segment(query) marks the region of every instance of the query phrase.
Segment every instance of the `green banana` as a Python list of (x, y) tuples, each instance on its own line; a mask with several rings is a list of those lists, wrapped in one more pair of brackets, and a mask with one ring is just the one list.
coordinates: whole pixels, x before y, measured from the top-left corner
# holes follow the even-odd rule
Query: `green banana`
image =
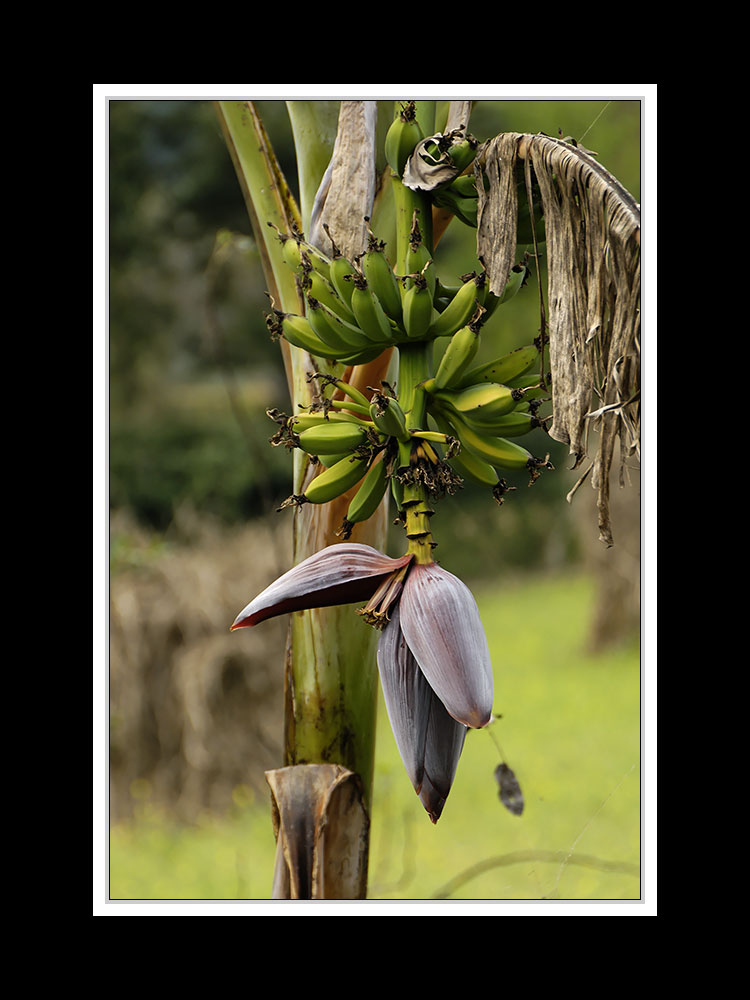
[(475, 313), (484, 296), (486, 281), (486, 276), (483, 272), (478, 275), (473, 275), (463, 283), (444, 310), (436, 316), (429, 329), (429, 335), (433, 337), (450, 336), (467, 324)]
[(524, 390), (510, 388), (499, 384), (486, 382), (460, 389), (451, 389), (434, 392), (433, 397), (439, 405), (444, 406), (457, 413), (465, 420), (475, 426), (483, 427), (501, 416), (511, 412), (523, 397)]
[(393, 339), (394, 330), (388, 317), (378, 297), (374, 292), (366, 278), (360, 273), (356, 273), (351, 282), (353, 286), (350, 303), (356, 323), (368, 339), (375, 342), (386, 342)]
[(377, 358), (386, 350), (392, 348), (392, 343), (373, 345), (365, 350), (346, 355), (341, 355), (336, 359), (342, 364), (348, 366), (364, 365), (369, 363)]
[(499, 437), (478, 432), (465, 421), (455, 412), (451, 412), (449, 418), (463, 447), (494, 467), (511, 470), (532, 469), (539, 464), (532, 454), (515, 442)]
[(478, 193), (474, 173), (464, 174), (459, 176), (448, 185), (446, 189), (461, 198), (478, 198)]
[(346, 421), (325, 421), (319, 425), (309, 427), (299, 432), (298, 437), (300, 448), (310, 454), (333, 454), (337, 452), (351, 452), (367, 441), (367, 433), (365, 428), (358, 424)]
[[(408, 338), (413, 339), (419, 339), (426, 336), (431, 326), (434, 314), (433, 296), (423, 270), (419, 275), (412, 275), (413, 285), (406, 291), (403, 301), (403, 326)], [(429, 268), (431, 261), (427, 261), (424, 271)]]
[[(498, 474), (492, 465), (465, 449), (461, 448), (446, 461), (465, 479), (479, 486), (494, 487), (498, 481)], [(448, 435), (454, 435), (454, 430), (450, 424), (439, 412), (431, 414), (441, 431)]]
[(380, 301), (383, 309), (389, 318), (397, 322), (400, 320), (402, 306), (400, 289), (392, 266), (385, 253), (385, 244), (376, 237), (369, 227), (369, 218), (365, 216), (365, 221), (368, 225), (368, 245), (361, 258), (360, 264), (362, 272), (375, 297)]
[(350, 308), (353, 286), (351, 280), (356, 273), (354, 266), (341, 252), (334, 241), (327, 224), (323, 223), (323, 227), (331, 240), (332, 246), (331, 257), (329, 269), (329, 279), (334, 289), (345, 304)]
[(458, 218), (467, 225), (473, 228), (478, 228), (478, 199), (476, 194), (467, 196), (461, 195), (450, 186), (435, 191), (433, 199), (435, 205), (449, 210)]
[(315, 428), (332, 423), (346, 423), (364, 427), (362, 419), (354, 414), (332, 410), (325, 412), (321, 410), (303, 410), (292, 415), (289, 419), (289, 426), (297, 433), (311, 428)]
[(354, 324), (354, 317), (351, 309), (347, 303), (337, 292), (331, 281), (313, 270), (307, 273), (301, 282), (302, 288), (306, 296), (315, 298), (338, 316), (350, 324)]
[(403, 175), (404, 168), (416, 145), (424, 138), (424, 134), (416, 118), (415, 101), (408, 101), (399, 111), (387, 132), (385, 139), (385, 157), (391, 169), (400, 179)]
[(345, 459), (351, 458), (351, 453), (347, 452), (344, 453), (332, 454), (331, 455), (317, 454), (318, 461), (325, 467), (329, 468), (336, 464), (336, 463)]
[(475, 159), (479, 143), (473, 136), (467, 134), (460, 138), (449, 147), (448, 154), (456, 169), (460, 175)]
[(369, 463), (368, 459), (348, 455), (317, 475), (308, 486), (303, 495), (305, 501), (318, 504), (329, 502), (355, 486), (363, 478)]
[(425, 383), (425, 390), (430, 391), (448, 389), (454, 386), (474, 359), (479, 347), (479, 328), (471, 323), (461, 327), (453, 336), (446, 347), (440, 361), (434, 378)]
[(282, 233), (277, 229), (278, 237), (282, 244), (282, 255), (285, 261), (296, 273), (300, 273), (308, 267), (312, 267), (317, 272), (328, 278), (330, 269), (330, 258), (322, 251), (305, 240), (302, 234), (293, 227), (291, 235)]
[(448, 460), (450, 465), (465, 479), (476, 485), (488, 487), (497, 486), (498, 478), (497, 470), (492, 465), (465, 449), (463, 449)]
[(488, 419), (481, 425), (472, 421), (470, 414), (464, 415), (467, 423), (473, 424), (474, 428), (483, 433), (505, 438), (522, 436), (537, 428), (544, 429), (544, 425), (540, 419), (530, 412), (522, 411), (517, 409), (509, 413), (498, 416), (493, 419)]
[(359, 328), (343, 319), (314, 297), (307, 295), (307, 317), (314, 333), (324, 342), (338, 352), (337, 357), (342, 355), (364, 350), (372, 346), (371, 342)]
[(538, 348), (533, 343), (516, 349), (488, 362), (467, 370), (455, 384), (455, 388), (462, 388), (482, 382), (493, 382), (505, 384), (509, 384), (509, 380), (525, 374), (539, 359)]
[(478, 229), (478, 207), (477, 198), (457, 198), (450, 207), (455, 217), (471, 228)]
[(382, 454), (376, 456), (350, 503), (340, 533), (343, 537), (348, 538), (354, 524), (362, 522), (370, 518), (377, 510), (385, 494), (388, 484), (388, 476), (387, 465)]
[(511, 268), (506, 285), (501, 295), (497, 296), (498, 300), (498, 304), (503, 304), (511, 300), (520, 290), (523, 286), (529, 273), (529, 269), (525, 263), (518, 263)]
[(376, 392), (370, 405), (370, 418), (381, 433), (393, 437), (402, 442), (408, 441), (410, 436), (406, 424), (406, 417), (397, 400), (392, 397), (386, 396)]
[(277, 334), (282, 337), (295, 347), (305, 350), (312, 355), (330, 360), (338, 360), (341, 352), (335, 349), (320, 338), (314, 331), (308, 318), (289, 313), (282, 314), (278, 321), (278, 325), (269, 326), (272, 332), (272, 336)]

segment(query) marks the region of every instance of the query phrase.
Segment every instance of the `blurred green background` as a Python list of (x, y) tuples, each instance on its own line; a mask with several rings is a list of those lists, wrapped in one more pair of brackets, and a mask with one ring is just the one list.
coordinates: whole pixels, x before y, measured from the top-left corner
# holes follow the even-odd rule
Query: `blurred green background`
[[(265, 285), (240, 190), (210, 100), (110, 100), (109, 105), (109, 303), (108, 470), (110, 518), (110, 896), (114, 899), (266, 899), (270, 892), (274, 844), (263, 772), (281, 761), (283, 622), (269, 622), (250, 637), (226, 631), (240, 607), (289, 564), (289, 520), (274, 510), (290, 492), (291, 456), (267, 444), (273, 428), (264, 410), (289, 403), (279, 353), (265, 329)], [(598, 542), (592, 489), (582, 488), (570, 504), (565, 497), (575, 480), (565, 449), (540, 434), (529, 450), (549, 454), (555, 467), (528, 490), (523, 476), (502, 507), (470, 487), (443, 502), (434, 520), (440, 562), (473, 587), (493, 651), (500, 718), (488, 731), (470, 734), (448, 804), (437, 827), (430, 825), (404, 773), (380, 705), (370, 885), (372, 899), (637, 899), (640, 894), (640, 494), (637, 468), (625, 489), (612, 488), (615, 546), (607, 550)], [(567, 101), (478, 101), (469, 128), (480, 141), (506, 131), (558, 133), (581, 141), (640, 201), (641, 171), (641, 103), (605, 99)], [(491, 355), (529, 342), (539, 330), (539, 305), (532, 281), (521, 295), (496, 313), (486, 338)], [(454, 222), (439, 247), (440, 276), (453, 282), (475, 257), (475, 231)], [(294, 148), (284, 101), (257, 102), (288, 180), (296, 192)], [(499, 802), (492, 772), (505, 759), (521, 781), (526, 803), (522, 817), (512, 816)], [(395, 527), (391, 554), (402, 545)]]

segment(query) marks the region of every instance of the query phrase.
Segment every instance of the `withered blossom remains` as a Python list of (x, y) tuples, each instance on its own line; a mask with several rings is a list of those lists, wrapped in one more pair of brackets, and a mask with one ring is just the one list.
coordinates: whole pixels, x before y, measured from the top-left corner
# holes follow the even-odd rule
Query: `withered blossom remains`
[(454, 778), (468, 728), (483, 728), (492, 719), (493, 675), (488, 645), (475, 600), (466, 584), (434, 562), (417, 562), (411, 553), (392, 559), (374, 548), (360, 543), (333, 544), (304, 560), (276, 580), (244, 608), (231, 626), (232, 630), (253, 626), (271, 617), (298, 610), (365, 602), (359, 611), (368, 623), (382, 630), (376, 655), (386, 708), (399, 752), (409, 777), (433, 823), (440, 817)]

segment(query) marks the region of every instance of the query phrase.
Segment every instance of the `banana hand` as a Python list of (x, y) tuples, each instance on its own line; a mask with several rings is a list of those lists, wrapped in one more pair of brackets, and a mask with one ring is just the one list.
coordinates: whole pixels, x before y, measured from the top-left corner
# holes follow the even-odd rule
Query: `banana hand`
[(338, 352), (337, 357), (373, 347), (372, 342), (359, 327), (346, 321), (313, 296), (307, 295), (307, 318), (315, 334), (325, 343)]
[(268, 224), (277, 230), (278, 237), (282, 245), (282, 257), (295, 273), (300, 274), (310, 267), (328, 279), (330, 271), (330, 258), (319, 249), (305, 240), (303, 235), (294, 227), (291, 234), (282, 233), (272, 224)]
[(542, 463), (523, 447), (510, 440), (478, 432), (462, 419), (454, 411), (446, 415), (464, 447), (473, 454), (494, 467), (509, 470), (518, 470), (527, 469), (533, 475)]
[(306, 317), (278, 312), (274, 315), (269, 314), (266, 321), (273, 338), (282, 337), (293, 346), (308, 352), (312, 355), (334, 361), (340, 358), (341, 352), (325, 342), (314, 331), (309, 321)]
[(508, 384), (510, 380), (525, 374), (539, 361), (539, 351), (535, 344), (531, 344), (507, 353), (497, 358), (467, 370), (455, 384), (456, 389), (485, 382)]
[[(472, 425), (482, 427), (494, 421), (500, 416), (510, 413), (523, 398), (524, 390), (510, 388), (499, 384), (486, 382), (460, 389), (439, 390), (433, 393), (434, 399), (442, 406), (456, 412), (463, 419)], [(424, 388), (429, 392), (429, 382)]]

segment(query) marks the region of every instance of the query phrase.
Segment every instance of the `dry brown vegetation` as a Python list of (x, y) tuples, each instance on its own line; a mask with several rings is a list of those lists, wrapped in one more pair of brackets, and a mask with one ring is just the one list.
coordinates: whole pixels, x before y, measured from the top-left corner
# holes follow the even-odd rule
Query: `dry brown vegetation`
[(110, 811), (113, 822), (131, 817), (134, 803), (133, 789), (146, 790), (150, 801), (181, 821), (192, 821), (204, 810), (223, 812), (231, 805), (233, 792), (239, 785), (267, 795), (263, 771), (281, 764), (283, 660), (286, 631), (286, 619), (270, 621), (261, 629), (230, 633), (229, 626), (246, 602), (288, 566), (288, 532), (262, 522), (227, 531), (203, 520), (194, 523), (184, 516), (173, 532), (177, 539), (152, 556), (153, 540), (118, 515), (112, 519), (112, 534), (129, 538), (130, 564), (113, 572), (110, 585), (110, 641), (109, 686), (111, 720)]

